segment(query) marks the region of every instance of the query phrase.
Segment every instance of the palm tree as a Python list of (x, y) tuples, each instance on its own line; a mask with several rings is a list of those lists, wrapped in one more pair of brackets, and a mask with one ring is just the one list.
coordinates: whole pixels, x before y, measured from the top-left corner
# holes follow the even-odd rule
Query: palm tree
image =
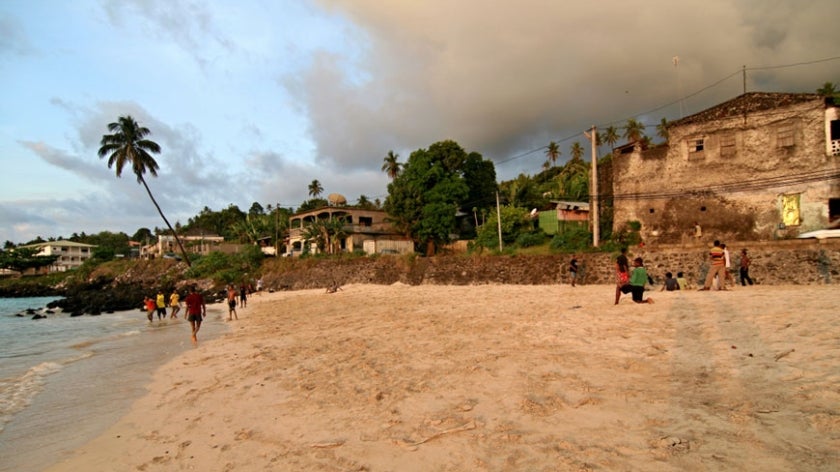
[(662, 118), (660, 122), (656, 127), (657, 135), (662, 138), (663, 138), (666, 143), (668, 142), (669, 136), (668, 126), (668, 122), (666, 118)]
[(573, 144), (570, 151), (572, 156), (573, 160), (581, 160), (582, 156), (583, 156), (584, 150), (580, 143), (576, 141)]
[(552, 165), (555, 165), (559, 157), (562, 153), (557, 142), (551, 141), (548, 146), (545, 154)]
[(177, 233), (165, 216), (150, 190), (148, 185), (143, 176), (148, 171), (150, 175), (156, 177), (159, 166), (150, 153), (160, 154), (161, 148), (157, 143), (145, 138), (152, 133), (149, 129), (141, 126), (129, 115), (119, 117), (117, 121), (109, 124), (107, 130), (113, 134), (103, 134), (98, 152), (100, 158), (108, 157), (108, 165), (109, 169), (116, 165), (116, 176), (119, 178), (125, 165), (129, 164), (137, 178), (138, 183), (143, 185), (156, 208), (173, 235), (183, 255), (185, 263), (190, 266), (190, 261)]
[(645, 135), (644, 133), (645, 127), (642, 123), (636, 120), (631, 118), (629, 119), (624, 127), (624, 132), (623, 137), (629, 140), (628, 141), (633, 143), (641, 141)]
[(384, 160), (381, 170), (387, 174), (392, 180), (396, 178), (400, 174), (401, 165), (398, 161), (399, 155), (393, 152), (394, 151), (389, 151)]
[(615, 147), (615, 144), (619, 141), (620, 137), (617, 129), (613, 126), (609, 126), (604, 133), (603, 137), (603, 141), (609, 145), (611, 149)]
[(838, 93), (835, 86), (832, 82), (825, 82), (823, 86), (815, 91), (817, 93), (824, 96), (832, 96)]
[(308, 187), (308, 191), (310, 196), (317, 198), (324, 190), (320, 182), (316, 179), (311, 182)]

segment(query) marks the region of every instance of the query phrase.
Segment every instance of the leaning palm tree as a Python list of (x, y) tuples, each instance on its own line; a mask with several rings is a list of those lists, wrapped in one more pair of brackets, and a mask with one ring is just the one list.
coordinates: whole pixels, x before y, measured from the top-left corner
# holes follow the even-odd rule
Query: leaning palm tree
[(320, 182), (316, 179), (311, 182), (308, 187), (308, 191), (310, 196), (317, 198), (324, 190)]
[(387, 174), (392, 180), (396, 178), (399, 174), (402, 166), (398, 161), (399, 155), (393, 152), (394, 151), (389, 151), (384, 160), (381, 170)]
[(130, 165), (139, 182), (143, 185), (153, 203), (174, 237), (183, 255), (185, 263), (190, 266), (190, 260), (175, 230), (166, 218), (143, 176), (148, 171), (150, 175), (156, 177), (159, 166), (150, 153), (159, 154), (161, 149), (157, 143), (145, 138), (152, 133), (149, 129), (141, 126), (129, 115), (119, 117), (117, 121), (109, 124), (107, 130), (113, 134), (103, 134), (98, 152), (100, 158), (108, 157), (108, 165), (109, 169), (116, 165), (116, 175), (119, 179), (126, 164)]
[(550, 162), (551, 162), (552, 166), (555, 165), (559, 157), (562, 153), (557, 142), (551, 141), (548, 146), (545, 154)]

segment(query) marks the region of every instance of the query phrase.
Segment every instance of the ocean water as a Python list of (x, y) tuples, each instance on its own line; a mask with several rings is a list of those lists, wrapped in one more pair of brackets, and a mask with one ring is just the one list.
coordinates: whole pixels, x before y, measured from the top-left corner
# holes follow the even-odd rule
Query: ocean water
[[(190, 340), (190, 327), (179, 312), (179, 319), (148, 322), (145, 311), (136, 310), (73, 318), (59, 311), (37, 321), (24, 311), (32, 309), (40, 313), (52, 297), (11, 298), (0, 298), (0, 471), (39, 471), (59, 461), (81, 445), (99, 435), (126, 413), (132, 403), (146, 392), (145, 387), (156, 369), (179, 354), (194, 348)], [(199, 343), (214, 338), (229, 330), (222, 304), (207, 306), (208, 315), (199, 334)]]

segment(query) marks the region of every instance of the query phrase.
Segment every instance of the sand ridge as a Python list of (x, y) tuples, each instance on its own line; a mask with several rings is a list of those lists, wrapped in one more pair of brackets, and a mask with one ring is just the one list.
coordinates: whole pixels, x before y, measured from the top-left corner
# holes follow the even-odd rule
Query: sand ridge
[(755, 286), (724, 292), (652, 292), (656, 305), (635, 305), (626, 297), (615, 307), (613, 286), (437, 286), (350, 285), (333, 294), (320, 289), (252, 296), (230, 335), (200, 345), (158, 371), (149, 391), (117, 425), (50, 470), (348, 470), (371, 471), (553, 470), (838, 470), (840, 445), (840, 320), (837, 316), (835, 289), (830, 286)]

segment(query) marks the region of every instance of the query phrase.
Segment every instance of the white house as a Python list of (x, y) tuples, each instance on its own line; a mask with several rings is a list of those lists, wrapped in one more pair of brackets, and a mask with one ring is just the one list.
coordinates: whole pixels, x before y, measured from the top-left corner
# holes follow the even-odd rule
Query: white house
[(92, 250), (97, 246), (93, 245), (62, 240), (60, 241), (53, 241), (28, 245), (23, 247), (39, 249), (38, 256), (59, 256), (55, 263), (49, 269), (50, 272), (61, 272), (79, 267), (86, 261), (92, 257)]

